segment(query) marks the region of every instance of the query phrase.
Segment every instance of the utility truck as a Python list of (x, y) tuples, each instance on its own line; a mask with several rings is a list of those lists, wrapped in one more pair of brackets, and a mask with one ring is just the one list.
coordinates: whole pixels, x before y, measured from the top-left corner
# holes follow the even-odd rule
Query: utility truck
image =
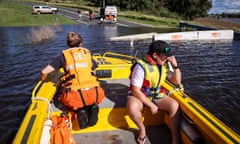
[(107, 7), (103, 7), (99, 9), (99, 11), (100, 19), (101, 23), (116, 23), (117, 21), (117, 7), (115, 6), (105, 6)]

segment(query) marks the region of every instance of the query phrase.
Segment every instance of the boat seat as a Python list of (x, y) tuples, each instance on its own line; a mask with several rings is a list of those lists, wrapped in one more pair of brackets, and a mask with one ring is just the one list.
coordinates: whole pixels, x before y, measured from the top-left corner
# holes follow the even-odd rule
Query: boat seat
[(128, 97), (129, 83), (130, 83), (129, 79), (126, 79), (122, 80), (113, 80), (101, 81), (101, 85), (103, 88), (105, 92), (106, 96), (103, 101), (99, 106), (101, 107), (99, 108), (109, 108), (126, 107), (127, 95)]

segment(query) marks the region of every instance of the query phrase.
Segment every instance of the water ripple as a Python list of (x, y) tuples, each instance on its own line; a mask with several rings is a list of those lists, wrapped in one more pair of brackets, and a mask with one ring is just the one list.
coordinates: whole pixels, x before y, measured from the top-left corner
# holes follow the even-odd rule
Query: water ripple
[[(146, 30), (134, 28), (125, 28), (114, 26), (110, 27), (98, 26), (89, 26), (67, 25), (62, 27), (63, 31), (55, 35), (53, 39), (36, 44), (28, 44), (26, 39), (24, 38), (31, 28), (0, 28), (0, 57), (1, 61), (0, 66), (0, 87), (1, 107), (0, 130), (5, 132), (0, 134), (0, 143), (11, 143), (15, 133), (30, 102), (32, 89), (39, 79), (41, 69), (58, 55), (61, 51), (67, 47), (65, 40), (68, 32), (73, 31), (81, 33), (84, 40), (83, 45), (94, 53), (101, 53), (108, 51), (134, 55), (137, 49), (139, 58), (144, 56), (151, 41), (134, 41), (134, 49), (131, 47), (129, 42), (110, 42), (108, 37), (120, 35), (146, 32)], [(182, 41), (180, 42), (174, 42), (170, 43), (182, 71), (183, 79), (183, 83), (185, 87), (185, 91), (194, 99), (211, 112), (216, 114), (217, 117), (240, 134), (240, 122), (239, 118), (240, 112), (240, 99), (239, 95), (240, 91), (240, 77), (239, 73), (240, 69), (240, 41)], [(8, 35), (5, 37), (2, 35)]]

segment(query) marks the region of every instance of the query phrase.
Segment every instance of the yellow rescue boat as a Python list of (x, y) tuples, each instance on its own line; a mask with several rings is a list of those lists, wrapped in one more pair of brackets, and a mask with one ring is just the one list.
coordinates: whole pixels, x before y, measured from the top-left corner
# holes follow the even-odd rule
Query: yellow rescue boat
[[(70, 129), (72, 134), (78, 144), (90, 144), (94, 143), (99, 144), (136, 144), (135, 140), (137, 127), (131, 120), (127, 114), (125, 105), (126, 101), (129, 84), (128, 77), (130, 73), (130, 68), (134, 60), (134, 57), (118, 54), (110, 53), (106, 53), (103, 55), (98, 54), (92, 55), (99, 65), (97, 72), (101, 79), (101, 83), (105, 91), (106, 97), (100, 105), (99, 118), (97, 125), (83, 129), (75, 128), (78, 126), (71, 120)], [(179, 102), (182, 111), (183, 117), (181, 120), (181, 139), (183, 144), (195, 144), (199, 143), (204, 144), (236, 144), (240, 143), (240, 136), (195, 101), (185, 94), (182, 89), (176, 87), (168, 82), (165, 82), (163, 86), (169, 91), (169, 95)], [(38, 82), (32, 93), (32, 102), (13, 141), (14, 144), (24, 143), (33, 144), (39, 144), (43, 134), (44, 124), (51, 115), (58, 115), (62, 113), (62, 111), (54, 106), (54, 97), (57, 92), (59, 84), (59, 79), (63, 72), (59, 71), (48, 76), (47, 80)], [(155, 115), (151, 115), (148, 109), (146, 109), (143, 116), (144, 122), (147, 127), (147, 143), (156, 144), (160, 142), (166, 144), (171, 143), (171, 134), (168, 125), (167, 113), (160, 111)]]

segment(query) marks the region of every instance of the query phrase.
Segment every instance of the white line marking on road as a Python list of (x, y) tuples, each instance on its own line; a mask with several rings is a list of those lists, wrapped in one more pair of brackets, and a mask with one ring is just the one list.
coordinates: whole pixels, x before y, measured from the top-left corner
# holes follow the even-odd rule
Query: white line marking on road
[(75, 20), (79, 23), (82, 23), (86, 25), (90, 25), (89, 24), (80, 20)]
[(115, 23), (120, 26), (130, 27), (130, 26), (125, 24)]

